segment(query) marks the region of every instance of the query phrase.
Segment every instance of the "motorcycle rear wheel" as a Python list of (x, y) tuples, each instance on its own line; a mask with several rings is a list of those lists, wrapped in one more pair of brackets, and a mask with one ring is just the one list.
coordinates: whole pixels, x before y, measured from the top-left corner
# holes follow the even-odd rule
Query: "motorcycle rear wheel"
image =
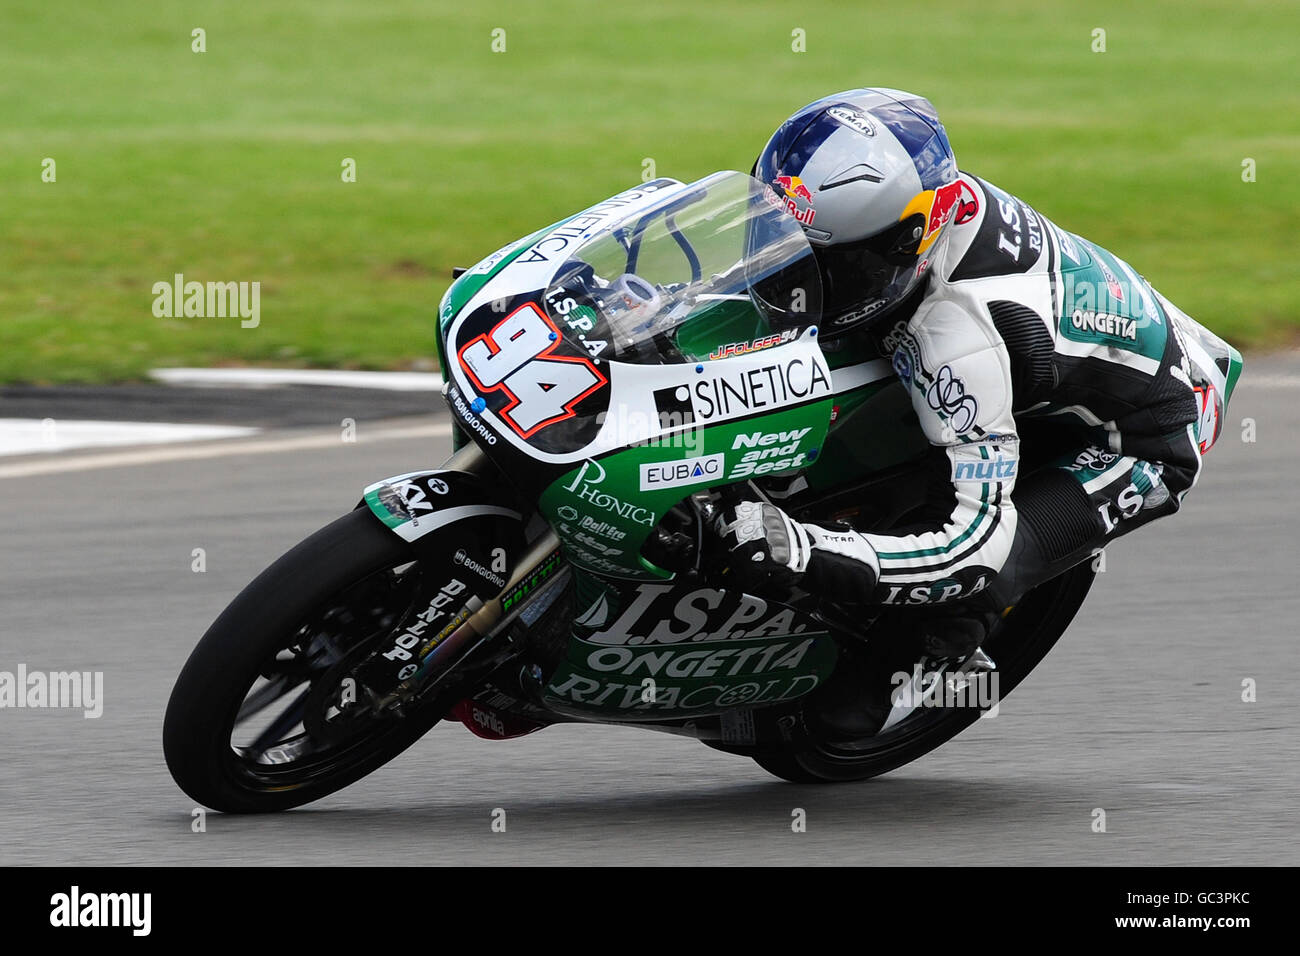
[[(787, 781), (802, 783), (825, 783), (858, 781), (881, 775), (911, 762), (946, 743), (980, 718), (981, 710), (971, 707), (924, 709), (885, 732), (862, 740), (833, 742), (821, 738), (800, 723), (788, 748), (753, 756), (757, 763), (767, 771)], [(983, 646), (997, 664), (999, 699), (1004, 698), (1040, 663), (1068, 627), (1085, 598), (1095, 576), (1090, 562), (1083, 563), (1028, 593)]]

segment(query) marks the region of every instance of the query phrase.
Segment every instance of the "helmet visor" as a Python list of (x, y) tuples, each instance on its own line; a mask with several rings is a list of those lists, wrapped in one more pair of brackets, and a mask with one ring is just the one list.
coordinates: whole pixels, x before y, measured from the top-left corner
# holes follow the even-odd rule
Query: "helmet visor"
[(918, 259), (916, 251), (922, 229), (922, 217), (910, 216), (886, 230), (856, 242), (813, 247), (822, 282), (823, 325), (828, 333), (843, 331), (852, 326), (882, 317), (914, 288), (919, 280), (925, 263), (925, 259)]

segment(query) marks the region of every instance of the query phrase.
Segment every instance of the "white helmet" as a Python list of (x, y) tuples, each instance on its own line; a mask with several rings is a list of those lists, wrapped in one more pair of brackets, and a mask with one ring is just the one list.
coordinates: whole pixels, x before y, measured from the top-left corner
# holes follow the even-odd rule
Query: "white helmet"
[(917, 288), (924, 276), (929, 254), (949, 220), (964, 211), (957, 166), (944, 129), (933, 106), (923, 97), (891, 89), (870, 88), (848, 91), (820, 99), (796, 112), (771, 137), (755, 164), (753, 176), (770, 185), (803, 227), (814, 250), (822, 280), (822, 336), (835, 336), (876, 323)]

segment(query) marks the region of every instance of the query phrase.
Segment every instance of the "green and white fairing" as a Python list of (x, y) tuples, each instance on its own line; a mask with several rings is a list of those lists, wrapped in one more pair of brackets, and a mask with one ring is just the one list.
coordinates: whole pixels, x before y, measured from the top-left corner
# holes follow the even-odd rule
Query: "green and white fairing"
[[(440, 307), (440, 346), (449, 403), (464, 439), (475, 441), (554, 528), (573, 576), (575, 621), (565, 657), (548, 674), (544, 694), (552, 707), (637, 719), (716, 712), (802, 696), (832, 671), (837, 651), (824, 626), (803, 612), (752, 595), (700, 586), (644, 557), (643, 547), (667, 513), (691, 494), (751, 479), (822, 472), (828, 484), (845, 471), (863, 472), (863, 448), (826, 463), (829, 427), (864, 409), (902, 418), (907, 406), (887, 363), (874, 356), (825, 355), (819, 345), (820, 281), (805, 234), (765, 185), (740, 172), (722, 172), (688, 185), (666, 178), (638, 186), (498, 251), (459, 277)], [(917, 449), (884, 439), (876, 465), (892, 464)], [(658, 682), (655, 694), (643, 694), (646, 679)]]
[[(449, 403), (465, 429), (524, 491), (534, 494), (574, 566), (622, 579), (661, 580), (672, 576), (641, 556), (642, 543), (668, 510), (694, 491), (808, 468), (822, 452), (838, 397), (831, 366), (817, 343), (820, 286), (811, 250), (798, 223), (775, 202), (771, 190), (742, 173), (727, 172), (687, 185), (663, 179), (626, 191), (548, 230), (501, 250), (461, 277), (443, 302)], [(884, 380), (889, 369), (880, 361), (846, 376), (855, 386)]]

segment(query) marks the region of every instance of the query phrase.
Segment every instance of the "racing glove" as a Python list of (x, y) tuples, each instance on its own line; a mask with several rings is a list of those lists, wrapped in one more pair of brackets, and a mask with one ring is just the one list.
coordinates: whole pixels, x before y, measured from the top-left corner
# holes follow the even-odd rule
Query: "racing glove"
[(879, 562), (874, 550), (862, 535), (846, 526), (830, 529), (795, 521), (774, 505), (761, 502), (743, 501), (724, 509), (715, 520), (715, 531), (723, 542), (728, 568), (740, 587), (751, 592), (772, 587), (788, 588), (797, 585), (812, 593), (849, 603), (867, 603), (879, 577)]

